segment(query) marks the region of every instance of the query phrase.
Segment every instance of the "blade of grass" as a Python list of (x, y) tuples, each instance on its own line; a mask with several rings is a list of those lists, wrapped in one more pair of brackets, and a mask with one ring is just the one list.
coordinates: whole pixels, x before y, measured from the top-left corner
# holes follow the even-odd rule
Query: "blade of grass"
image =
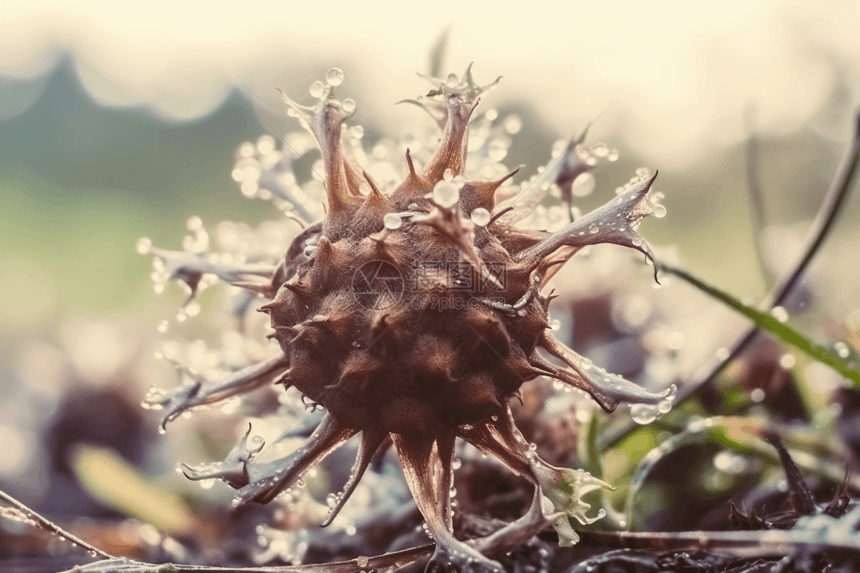
[(847, 361), (841, 357), (835, 349), (815, 342), (798, 330), (769, 313), (764, 312), (744, 303), (730, 294), (712, 285), (708, 284), (684, 270), (667, 264), (660, 264), (661, 271), (675, 275), (753, 321), (757, 329), (770, 333), (779, 340), (792, 346), (812, 358), (830, 366), (853, 382), (855, 388), (860, 389), (860, 372), (855, 364)]

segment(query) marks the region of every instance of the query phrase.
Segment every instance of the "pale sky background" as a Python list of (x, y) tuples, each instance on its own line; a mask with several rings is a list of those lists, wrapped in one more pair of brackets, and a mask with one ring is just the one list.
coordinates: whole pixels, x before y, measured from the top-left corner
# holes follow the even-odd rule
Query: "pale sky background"
[(444, 29), (451, 27), (447, 66), (458, 73), (472, 60), (478, 80), (504, 75), (502, 88), (492, 94), (493, 101), (531, 101), (548, 124), (556, 126), (559, 137), (568, 136), (605, 110), (596, 133), (622, 133), (624, 140), (615, 142), (622, 150), (631, 148), (661, 167), (681, 167), (745, 136), (744, 112), (751, 104), (756, 110), (756, 129), (765, 133), (789, 132), (808, 120), (829, 94), (837, 71), (844, 74), (856, 89), (860, 67), (860, 2), (737, 1), (583, 2), (327, 2), (323, 4), (279, 2), (151, 2), (135, 4), (114, 1), (0, 0), (0, 74), (26, 78), (45, 73), (63, 50), (71, 52), (86, 88), (97, 101), (118, 106), (148, 105), (157, 114), (187, 121), (214, 109), (233, 85), (239, 85), (265, 106), (276, 105), (274, 86), (307, 98), (307, 85), (334, 64), (346, 71), (342, 98), (359, 92), (358, 109), (380, 121), (410, 121), (416, 114), (390, 104), (427, 89), (413, 72), (426, 70), (429, 50)]

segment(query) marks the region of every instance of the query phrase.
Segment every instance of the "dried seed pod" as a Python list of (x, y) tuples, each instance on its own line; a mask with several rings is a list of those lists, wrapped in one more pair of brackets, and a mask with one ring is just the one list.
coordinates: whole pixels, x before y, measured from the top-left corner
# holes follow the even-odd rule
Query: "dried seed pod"
[[(223, 468), (185, 471), (191, 479), (219, 477), (239, 489), (239, 501), (267, 502), (300, 479), (305, 471), (354, 434), (363, 434), (352, 476), (325, 523), (330, 523), (356, 486), (376, 449), (391, 436), (410, 488), (438, 546), (428, 569), (445, 569), (450, 561), (469, 562), (471, 571), (500, 569), (497, 563), (453, 537), (449, 491), (455, 438), (459, 437), (496, 456), (541, 488), (559, 513), (545, 517), (539, 500), (520, 528), (538, 528), (552, 521), (567, 545), (576, 541), (568, 516), (588, 524), (582, 494), (606, 485), (582, 472), (553, 468), (540, 460), (516, 429), (507, 405), (523, 384), (543, 374), (590, 393), (607, 412), (622, 402), (642, 403), (665, 412), (674, 392), (652, 393), (595, 367), (547, 333), (550, 297), (541, 291), (557, 269), (581, 247), (608, 242), (638, 250), (650, 258), (651, 250), (636, 229), (653, 207), (647, 195), (655, 178), (645, 178), (604, 206), (555, 232), (518, 230), (503, 217), (471, 216), (477, 208), (493, 213), (496, 190), (517, 171), (497, 180), (455, 182), (465, 173), (469, 122), (483, 90), (467, 71), (463, 79), (434, 80), (435, 88), (421, 105), (440, 121), (444, 131), (437, 152), (419, 169), (406, 151), (407, 178), (388, 196), (342, 150), (341, 126), (348, 113), (327, 87), (313, 108), (287, 102), (316, 139), (322, 152), (328, 208), (323, 222), (307, 227), (293, 242), (268, 284), (242, 281), (239, 285), (271, 299), (260, 308), (268, 314), (284, 356), (218, 387), (232, 394), (250, 388), (277, 370), (287, 370), (279, 382), (295, 387), (327, 413), (305, 446), (283, 460), (261, 464), (244, 444)], [(160, 399), (171, 419), (186, 409), (218, 398), (199, 386)], [(563, 165), (551, 175), (562, 182), (572, 178)], [(539, 355), (540, 348), (563, 363), (562, 367)]]

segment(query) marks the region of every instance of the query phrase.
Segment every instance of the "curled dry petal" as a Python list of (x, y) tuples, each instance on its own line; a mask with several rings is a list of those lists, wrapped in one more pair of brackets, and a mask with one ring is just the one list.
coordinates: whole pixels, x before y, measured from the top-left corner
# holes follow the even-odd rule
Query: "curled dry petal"
[(288, 362), (284, 356), (278, 356), (235, 372), (218, 382), (211, 383), (201, 376), (180, 365), (176, 365), (178, 370), (190, 378), (187, 382), (168, 392), (148, 395), (145, 401), (147, 407), (165, 410), (161, 423), (162, 430), (169, 423), (191, 408), (211, 404), (255, 389), (269, 382), (273, 375), (287, 368)]
[(555, 159), (547, 167), (529, 186), (513, 199), (502, 204), (501, 208), (511, 208), (510, 212), (501, 217), (502, 222), (513, 224), (527, 216), (547, 197), (553, 183), (560, 188), (563, 200), (569, 203), (571, 199), (571, 191), (573, 183), (578, 176), (592, 170), (593, 166), (584, 161), (577, 151), (577, 147), (583, 143), (591, 123), (579, 135), (571, 139), (563, 152)]
[(234, 504), (239, 505), (252, 501), (267, 503), (273, 499), (280, 493), (301, 479), (306, 472), (351, 437), (356, 434), (358, 430), (341, 425), (331, 414), (327, 413), (323, 420), (304, 445), (285, 458), (265, 463), (247, 462), (248, 484), (240, 489)]
[(232, 487), (237, 489), (248, 484), (248, 474), (246, 466), (252, 459), (264, 446), (264, 442), (260, 436), (256, 436), (249, 441), (249, 437), (252, 430), (251, 424), (249, 424), (248, 430), (227, 455), (223, 461), (196, 467), (189, 466), (185, 464), (181, 465), (183, 472), (187, 478), (195, 481), (207, 479), (221, 479)]
[(452, 531), (452, 520), (450, 492), (453, 477), (451, 467), (454, 450), (454, 435), (391, 434), (398, 453), (407, 483), (420, 510), (426, 521), (428, 529), (436, 544), (435, 551), (426, 568), (427, 573), (455, 570), (460, 571), (503, 571), (498, 563), (488, 559), (468, 545), (454, 538)]
[(532, 362), (546, 369), (555, 370), (549, 375), (563, 382), (587, 392), (608, 412), (613, 412), (620, 403), (656, 405), (666, 404), (664, 408), (670, 407), (676, 393), (675, 384), (660, 393), (653, 393), (619, 376), (594, 365), (588, 360), (567, 347), (548, 332), (543, 332), (539, 345), (551, 354), (565, 362), (570, 368), (557, 368), (545, 361), (536, 353), (531, 357)]
[(152, 247), (148, 252), (162, 261), (164, 265), (164, 270), (171, 279), (183, 281), (189, 288), (191, 292), (189, 300), (195, 296), (200, 282), (204, 274), (211, 274), (228, 283), (240, 282), (250, 276), (261, 277), (271, 279), (275, 272), (275, 268), (271, 265), (263, 264), (228, 265), (213, 263), (202, 254), (185, 251), (174, 251)]
[(335, 496), (335, 503), (331, 508), (329, 515), (321, 525), (324, 527), (330, 525), (354, 491), (371, 461), (375, 453), (388, 436), (385, 432), (370, 430), (365, 430), (362, 434), (362, 438), (353, 468), (342, 492)]
[(603, 243), (611, 243), (635, 249), (643, 253), (653, 264), (654, 260), (650, 247), (637, 230), (643, 218), (653, 213), (653, 209), (647, 197), (648, 192), (657, 176), (656, 172), (651, 178), (638, 184), (604, 205), (548, 236), (536, 244), (517, 254), (515, 260), (523, 264), (526, 269), (534, 270), (548, 257), (564, 246), (576, 248)]

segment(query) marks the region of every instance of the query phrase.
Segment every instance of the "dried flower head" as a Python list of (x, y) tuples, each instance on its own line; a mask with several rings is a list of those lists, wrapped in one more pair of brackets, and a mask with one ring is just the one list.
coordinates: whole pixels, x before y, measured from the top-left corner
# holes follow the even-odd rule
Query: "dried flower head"
[[(499, 161), (489, 137), (475, 154), (467, 150), (470, 126), (480, 95), (495, 84), (478, 86), (468, 69), (462, 79), (432, 80), (434, 89), (414, 103), (425, 108), (443, 130), (440, 144), (421, 166), (406, 149), (403, 181), (387, 190), (358, 165), (355, 128), (343, 129), (356, 104), (335, 99), (333, 86), (341, 84), (342, 72), (333, 69), (324, 84), (311, 86), (317, 102), (306, 108), (285, 97), (292, 115), (313, 135), (321, 151), (326, 207), (325, 217), (297, 235), (276, 267), (219, 265), (201, 255), (152, 250), (163, 261), (161, 270), (196, 289), (203, 275), (215, 275), (268, 299), (259, 309), (268, 314), (282, 353), (212, 384), (198, 376), (173, 391), (149, 396), (149, 404), (167, 409), (163, 425), (188, 409), (254, 389), (280, 374), (277, 383), (295, 387), (326, 414), (305, 445), (286, 458), (265, 464), (254, 459), (263, 444), (242, 439), (223, 462), (185, 472), (192, 479), (220, 478), (238, 490), (237, 502), (268, 502), (301, 479), (304, 473), (352, 436), (362, 435), (357, 458), (346, 488), (334, 498), (327, 525), (350, 498), (376, 450), (393, 442), (410, 489), (437, 545), (429, 569), (494, 570), (500, 565), (487, 557), (506, 544), (495, 537), (465, 543), (453, 538), (450, 496), (455, 439), (460, 438), (499, 459), (537, 486), (532, 510), (504, 534), (514, 539), (553, 522), (564, 545), (578, 540), (568, 517), (590, 524), (583, 494), (608, 485), (579, 470), (554, 468), (541, 460), (516, 428), (508, 404), (524, 383), (541, 376), (551, 377), (591, 395), (609, 413), (625, 401), (654, 417), (670, 409), (674, 388), (655, 394), (597, 367), (561, 343), (549, 332), (547, 284), (560, 267), (583, 247), (605, 242), (625, 246), (651, 257), (650, 247), (636, 231), (642, 219), (661, 207), (647, 196), (655, 177), (637, 177), (608, 204), (552, 232), (519, 228), (514, 224), (533, 210), (553, 187), (568, 201), (577, 177), (588, 172), (605, 150), (593, 154), (575, 139), (539, 180), (501, 205), (498, 196), (512, 195), (508, 182), (517, 171), (489, 180), (473, 179), (466, 160), (476, 155), (479, 168)], [(253, 182), (292, 202), (296, 215), (312, 216), (311, 208), (299, 206), (296, 180), (263, 180), (258, 172)], [(486, 120), (474, 129), (488, 130)]]

